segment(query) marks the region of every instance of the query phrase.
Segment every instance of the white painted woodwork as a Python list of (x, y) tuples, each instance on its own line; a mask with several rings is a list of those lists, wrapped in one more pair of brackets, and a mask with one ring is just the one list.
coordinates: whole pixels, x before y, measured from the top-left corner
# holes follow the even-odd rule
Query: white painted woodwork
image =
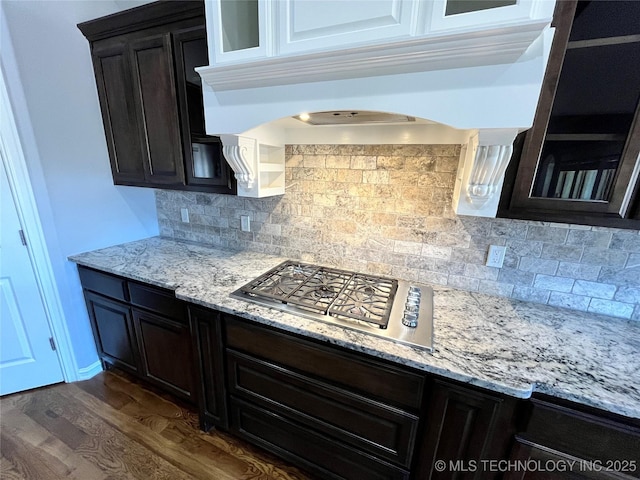
[(471, 136), (462, 151), (454, 192), (453, 203), (454, 211), (459, 215), (468, 215), (490, 217), (496, 217), (500, 193), (504, 179), (504, 174), (511, 156), (513, 142), (518, 132), (518, 129), (497, 129), (493, 130), (482, 130)]
[(205, 1), (206, 22), (208, 41), (209, 58), (212, 63), (221, 64), (227, 63), (246, 62), (270, 56), (273, 49), (272, 11), (275, 7), (273, 3), (258, 0), (258, 32), (251, 32), (249, 36), (258, 38), (258, 45), (248, 49), (224, 51), (224, 35), (242, 35), (247, 25), (253, 25), (254, 21), (248, 21), (240, 16), (232, 18), (225, 18), (222, 14), (222, 3), (218, 1)]
[(56, 280), (48, 250), (25, 157), (9, 97), (4, 67), (0, 64), (0, 158), (7, 177), (20, 221), (28, 246), (32, 266), (56, 345), (58, 357), (65, 381), (70, 382), (89, 378), (102, 370), (101, 364), (98, 360), (90, 366), (83, 369), (78, 369)]
[(260, 142), (255, 138), (232, 135), (221, 135), (224, 156), (234, 171), (237, 182), (238, 195), (241, 196), (258, 198), (285, 194), (285, 159), (283, 146), (271, 146)]
[[(272, 149), (300, 140), (318, 143), (368, 143), (383, 127), (348, 126), (334, 127), (319, 126), (312, 132), (288, 128), (287, 120), (302, 113), (338, 110), (373, 111), (407, 115), (437, 124), (444, 131), (449, 128), (448, 138), (465, 138), (461, 143), (467, 144), (472, 132), (478, 132), (478, 146), (470, 142), (461, 163), (454, 207), (459, 214), (495, 216), (499, 194), (513, 139), (487, 143), (483, 139), (500, 131), (516, 132), (530, 127), (534, 117), (554, 32), (550, 25), (555, 4), (554, 0), (518, 0), (516, 5), (446, 16), (444, 0), (261, 0), (259, 24), (262, 50), (258, 54), (221, 61), (216, 33), (209, 33), (212, 65), (197, 69), (202, 78), (207, 134), (222, 135), (225, 152), (239, 181), (239, 195), (260, 196), (285, 191), (271, 165)], [(389, 126), (377, 143), (425, 143), (431, 136), (419, 137), (425, 125), (407, 127)], [(216, 9), (220, 0), (207, 0), (207, 20), (216, 32)], [(241, 144), (232, 137), (254, 140), (253, 155), (242, 154)]]
[(412, 25), (419, 2), (411, 0), (379, 0), (364, 2), (359, 0), (282, 0), (277, 3), (278, 56), (347, 47), (364, 43), (381, 43), (390, 39), (407, 38), (412, 34)]
[(518, 0), (515, 5), (506, 6), (452, 15), (445, 15), (446, 7), (446, 0), (430, 0), (423, 3), (425, 8), (431, 12), (425, 12), (426, 22), (425, 27), (427, 32), (436, 33), (450, 31), (460, 32), (469, 31), (477, 31), (481, 29), (497, 27), (507, 24), (527, 23), (533, 21), (548, 19), (552, 17), (556, 2), (549, 0)]
[(0, 225), (0, 396), (63, 381), (62, 371), (56, 352), (52, 350), (49, 339), (52, 336), (27, 247), (21, 243), (19, 232), (22, 229), (10, 189), (3, 161), (0, 173), (0, 215), (2, 219)]

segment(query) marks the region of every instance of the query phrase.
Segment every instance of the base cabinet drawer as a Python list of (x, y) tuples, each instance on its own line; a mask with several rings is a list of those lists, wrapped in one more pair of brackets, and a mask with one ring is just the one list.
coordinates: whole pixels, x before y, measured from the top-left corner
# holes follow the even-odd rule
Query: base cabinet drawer
[(246, 353), (274, 364), (280, 365), (310, 377), (318, 378), (361, 394), (366, 397), (380, 401), (386, 404), (417, 412), (421, 407), (425, 383), (425, 376), (392, 365), (340, 350), (339, 348), (326, 346), (288, 334), (266, 328), (227, 316), (226, 325), (226, 341), (229, 348)]
[(379, 403), (345, 390), (237, 352), (227, 350), (228, 381), (230, 393), (285, 415), (308, 427), (375, 456), (407, 468), (409, 467), (419, 421), (418, 417), (402, 410)]
[(509, 460), (511, 467), (504, 475), (503, 480), (612, 480), (633, 479), (621, 472), (637, 470), (628, 460), (624, 460), (610, 463), (590, 461), (567, 454), (521, 438), (516, 438), (516, 442)]
[(261, 408), (231, 396), (230, 408), (231, 416), (231, 430), (236, 434), (282, 457), (302, 466), (323, 479), (345, 480), (406, 480), (410, 477), (407, 471), (385, 463), (301, 425), (285, 416)]

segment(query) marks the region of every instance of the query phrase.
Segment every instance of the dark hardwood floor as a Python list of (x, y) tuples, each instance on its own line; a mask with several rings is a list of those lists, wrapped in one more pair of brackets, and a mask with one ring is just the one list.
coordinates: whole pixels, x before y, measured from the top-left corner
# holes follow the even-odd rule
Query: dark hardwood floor
[(50, 386), (0, 398), (0, 479), (49, 480), (67, 478), (82, 480), (150, 479), (281, 480), (307, 480), (311, 478), (299, 470), (289, 466), (272, 456), (229, 435), (213, 430), (206, 434), (199, 430), (197, 414), (165, 396), (142, 386), (126, 375), (109, 371), (100, 374), (88, 381)]

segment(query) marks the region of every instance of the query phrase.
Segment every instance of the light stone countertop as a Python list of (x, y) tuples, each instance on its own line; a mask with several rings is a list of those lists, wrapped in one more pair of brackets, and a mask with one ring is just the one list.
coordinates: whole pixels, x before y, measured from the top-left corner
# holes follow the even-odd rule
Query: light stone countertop
[(446, 377), (521, 398), (527, 398), (535, 391), (640, 419), (640, 323), (504, 298), (434, 286), (434, 350), (432, 354), (376, 337), (230, 298), (233, 291), (286, 259), (254, 252), (225, 250), (157, 237), (147, 239), (71, 256), (70, 260), (78, 264), (170, 289), (175, 289), (177, 298), (338, 345)]

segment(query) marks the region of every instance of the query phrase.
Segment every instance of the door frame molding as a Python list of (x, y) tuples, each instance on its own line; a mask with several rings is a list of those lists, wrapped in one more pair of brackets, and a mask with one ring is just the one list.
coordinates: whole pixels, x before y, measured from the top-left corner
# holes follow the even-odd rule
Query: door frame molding
[(11, 192), (22, 228), (27, 241), (28, 252), (50, 329), (56, 345), (56, 350), (65, 382), (72, 382), (82, 379), (77, 366), (75, 355), (71, 346), (71, 341), (66, 320), (39, 216), (22, 146), (10, 101), (3, 68), (0, 64), (0, 158), (6, 171)]

